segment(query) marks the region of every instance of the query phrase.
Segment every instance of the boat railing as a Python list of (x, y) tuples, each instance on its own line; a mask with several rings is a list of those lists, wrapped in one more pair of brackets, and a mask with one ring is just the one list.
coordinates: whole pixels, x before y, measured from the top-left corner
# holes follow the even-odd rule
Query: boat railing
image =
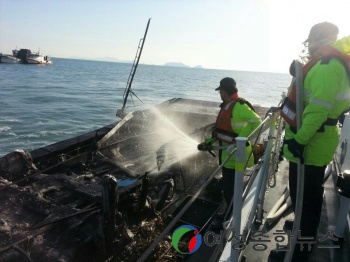
[[(244, 194), (236, 191), (243, 187), (243, 175), (245, 171), (240, 169), (241, 162), (247, 162), (244, 158), (239, 161), (236, 160), (236, 168), (233, 207), (233, 216), (224, 225), (224, 241), (228, 242), (225, 247), (226, 251), (225, 256), (229, 255), (231, 261), (239, 261), (242, 248), (247, 241), (253, 225), (254, 219), (258, 222), (262, 220), (262, 216), (265, 194), (267, 186), (269, 171), (275, 172), (275, 168), (270, 169), (271, 159), (273, 163), (281, 145), (282, 127), (282, 122), (281, 117), (277, 120), (279, 108), (271, 108), (265, 120), (262, 124), (265, 130), (269, 129), (268, 135), (268, 139), (261, 165), (254, 179), (249, 184), (251, 188), (247, 188)], [(299, 160), (298, 167), (298, 177), (302, 176), (298, 181), (297, 203), (295, 215), (295, 221), (292, 232), (296, 233), (299, 229), (302, 205), (303, 191), (303, 164)], [(294, 249), (296, 243), (296, 239), (292, 239), (290, 246), (290, 250), (285, 257), (284, 261), (287, 262), (291, 260)], [(237, 144), (237, 157), (244, 155), (245, 147), (239, 148)], [(299, 87), (298, 93), (301, 92), (302, 81), (298, 81), (302, 77), (298, 74), (297, 79)], [(252, 133), (250, 138), (255, 136), (259, 136), (259, 127)], [(295, 64), (300, 67), (295, 70), (300, 73), (301, 66), (296, 62)], [(300, 126), (301, 119), (298, 116), (298, 126)], [(267, 120), (270, 125), (267, 126)]]
[[(253, 204), (247, 213), (252, 215), (248, 216), (244, 216), (244, 221), (249, 221), (249, 223), (245, 222), (244, 226), (250, 228), (252, 223), (253, 217), (259, 200), (262, 201), (259, 197), (261, 191), (265, 191), (267, 179), (263, 179), (263, 175), (267, 176), (269, 169), (263, 166), (269, 165), (271, 153), (275, 139), (273, 134), (276, 129), (275, 125), (278, 114), (278, 108), (271, 108), (262, 122), (247, 138), (237, 138), (237, 142), (236, 147), (232, 148), (228, 154), (227, 158), (217, 167), (207, 180), (191, 198), (180, 211), (172, 220), (162, 232), (140, 257), (137, 261), (146, 261), (148, 257), (162, 240), (168, 235), (171, 230), (199, 196), (204, 189), (209, 185), (216, 175), (220, 172), (222, 168), (231, 157), (236, 154), (237, 156), (236, 163), (235, 188), (234, 201), (234, 224), (232, 218), (226, 225), (225, 236), (226, 241), (232, 235), (232, 231), (235, 230), (241, 231), (241, 221), (240, 217), (242, 204), (243, 198), (243, 178), (247, 169), (247, 160), (243, 158), (245, 157), (246, 141), (250, 141), (254, 146), (268, 128), (272, 129), (269, 132), (269, 138), (267, 149), (265, 149), (264, 157), (262, 164), (258, 164), (259, 168), (258, 176), (250, 176), (255, 178), (259, 177), (259, 186), (254, 185), (254, 191), (256, 191)], [(247, 196), (245, 198), (251, 200), (251, 195)], [(228, 149), (226, 148), (219, 148), (222, 150)], [(253, 168), (253, 172), (257, 172)], [(239, 256), (238, 252), (235, 256)]]
[(245, 145), (246, 138), (239, 138), (238, 141), (243, 141), (241, 147), (237, 143), (237, 151), (234, 195), (233, 198), (233, 215), (229, 220), (224, 223), (223, 241), (230, 243), (225, 246), (227, 250), (226, 255), (230, 254), (231, 261), (239, 261), (241, 248), (238, 248), (244, 245), (248, 238), (249, 232), (251, 232), (253, 226), (254, 220), (259, 220), (262, 216), (264, 199), (267, 186), (267, 183), (270, 171), (275, 172), (275, 169), (271, 169), (269, 168), (272, 156), (276, 155), (279, 150), (281, 140), (276, 138), (281, 135), (281, 121), (276, 121), (279, 116), (278, 111), (273, 108), (261, 124), (248, 138), (251, 142), (255, 137), (258, 138), (262, 134), (261, 130), (266, 131), (268, 130), (267, 142), (264, 154), (253, 173), (243, 194), (242, 195), (241, 189), (243, 189), (243, 177), (246, 171), (244, 167), (242, 170), (242, 165), (248, 161), (244, 159)]
[[(294, 221), (292, 230), (292, 234), (296, 235), (300, 227), (302, 209), (303, 205), (304, 187), (304, 161), (299, 158), (297, 160), (297, 177), (298, 175), (297, 184), (296, 197), (295, 212)], [(296, 82), (296, 114), (297, 130), (299, 130), (301, 126), (302, 119), (303, 105), (303, 67), (302, 63), (297, 60), (294, 60), (295, 69), (296, 75), (295, 84)], [(288, 262), (292, 260), (293, 253), (296, 245), (297, 238), (292, 237), (290, 243), (290, 248), (285, 257), (283, 262)]]

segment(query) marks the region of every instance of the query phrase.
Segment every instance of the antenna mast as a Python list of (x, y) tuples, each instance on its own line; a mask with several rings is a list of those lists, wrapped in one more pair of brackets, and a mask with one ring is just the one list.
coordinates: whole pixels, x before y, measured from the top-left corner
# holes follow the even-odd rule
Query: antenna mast
[(151, 18), (149, 18), (145, 32), (144, 37), (140, 39), (140, 40), (136, 54), (132, 68), (127, 82), (126, 88), (123, 95), (124, 102), (123, 103), (123, 107), (120, 109), (118, 109), (116, 115), (121, 118), (122, 118), (126, 115), (125, 110), (126, 103), (129, 95), (130, 93), (135, 96), (142, 102), (131, 89), (132, 82), (134, 78), (136, 71), (141, 55), (146, 38)]

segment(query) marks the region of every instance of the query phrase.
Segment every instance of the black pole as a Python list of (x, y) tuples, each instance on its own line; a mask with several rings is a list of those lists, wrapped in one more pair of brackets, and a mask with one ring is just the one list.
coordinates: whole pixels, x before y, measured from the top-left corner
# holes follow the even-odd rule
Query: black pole
[(125, 97), (122, 109), (124, 111), (128, 96), (130, 92), (132, 82), (138, 65), (141, 55), (146, 38), (150, 22), (151, 18), (148, 21), (147, 25), (143, 39), (142, 44), (141, 46), (139, 55), (136, 63), (135, 68), (128, 86)]

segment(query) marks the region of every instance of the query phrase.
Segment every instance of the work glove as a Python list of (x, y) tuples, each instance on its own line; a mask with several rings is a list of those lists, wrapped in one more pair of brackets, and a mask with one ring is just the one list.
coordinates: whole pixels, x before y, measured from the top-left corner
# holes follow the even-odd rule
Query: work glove
[(207, 148), (210, 148), (212, 144), (217, 140), (213, 138), (205, 138), (205, 141), (199, 144), (198, 143), (197, 149), (201, 151), (205, 151), (209, 149)]
[(214, 156), (212, 157), (216, 157), (216, 155), (211, 151), (212, 149), (212, 144), (217, 140), (213, 138), (207, 138), (206, 137), (205, 142), (198, 144), (197, 149), (200, 151), (207, 151), (212, 155)]
[(302, 164), (304, 163), (304, 159), (303, 155), (304, 149), (305, 146), (299, 143), (293, 138), (294, 139), (285, 140), (284, 144), (285, 143), (288, 147), (288, 150), (292, 153), (294, 157), (299, 158)]
[(205, 140), (204, 144), (209, 145), (211, 145), (217, 140), (211, 137), (209, 138), (205, 138)]

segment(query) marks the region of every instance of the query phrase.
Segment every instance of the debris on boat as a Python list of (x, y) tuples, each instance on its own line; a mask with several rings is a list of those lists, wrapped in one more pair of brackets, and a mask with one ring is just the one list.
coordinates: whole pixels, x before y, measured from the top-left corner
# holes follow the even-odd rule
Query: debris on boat
[[(0, 211), (2, 215), (0, 222), (0, 261), (86, 261), (133, 260), (140, 256), (162, 230), (176, 208), (204, 182), (213, 169), (217, 168), (217, 159), (205, 154), (198, 154), (197, 145), (211, 130), (218, 108), (216, 103), (212, 103), (212, 113), (209, 112), (207, 103), (177, 99), (162, 104), (156, 109), (134, 112), (120, 122), (79, 137), (64, 141), (29, 152), (17, 150), (0, 158)], [(156, 257), (166, 253), (164, 259), (176, 261), (175, 254), (163, 251), (171, 248), (171, 241), (163, 241), (152, 256)], [(162, 166), (158, 165), (157, 153), (162, 152)], [(206, 108), (207, 114), (201, 114), (201, 108)]]

